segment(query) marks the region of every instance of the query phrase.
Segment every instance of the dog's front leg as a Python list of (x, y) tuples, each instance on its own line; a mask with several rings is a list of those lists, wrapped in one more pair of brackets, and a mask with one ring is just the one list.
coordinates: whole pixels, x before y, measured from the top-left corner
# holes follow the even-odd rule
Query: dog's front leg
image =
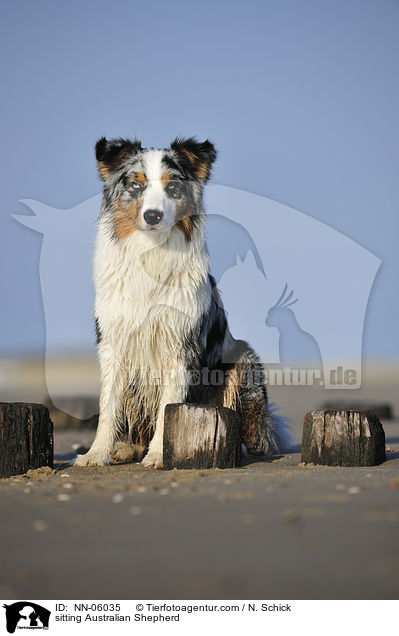
[(153, 438), (150, 443), (148, 452), (142, 461), (143, 465), (148, 468), (155, 468), (159, 469), (163, 467), (163, 444), (164, 422), (164, 411), (167, 404), (173, 403), (184, 402), (187, 391), (187, 374), (185, 369), (182, 365), (178, 365), (171, 371), (162, 386), (162, 391), (156, 423), (155, 432)]
[(99, 421), (95, 438), (90, 450), (84, 455), (78, 455), (74, 465), (83, 466), (101, 466), (111, 463), (111, 455), (117, 434), (123, 423), (123, 400), (128, 380), (128, 373), (122, 357), (115, 355), (115, 349), (111, 344), (101, 341), (99, 348), (101, 375), (101, 388)]

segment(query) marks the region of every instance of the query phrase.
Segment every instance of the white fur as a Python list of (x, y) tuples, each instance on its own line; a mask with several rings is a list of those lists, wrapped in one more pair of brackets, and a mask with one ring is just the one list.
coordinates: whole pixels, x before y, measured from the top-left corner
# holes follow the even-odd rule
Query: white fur
[[(132, 379), (144, 400), (147, 412), (156, 424), (155, 433), (143, 462), (145, 466), (162, 467), (163, 415), (165, 404), (184, 400), (187, 379), (182, 354), (182, 342), (197, 323), (201, 314), (208, 309), (211, 298), (211, 290), (208, 278), (209, 258), (204, 245), (205, 220), (203, 219), (194, 239), (188, 242), (176, 226), (156, 232), (137, 230), (124, 241), (111, 241), (109, 234), (109, 225), (102, 219), (99, 224), (94, 263), (94, 279), (96, 291), (95, 314), (100, 326), (102, 338), (98, 348), (102, 384), (99, 423), (95, 440), (89, 452), (75, 460), (78, 465), (102, 465), (110, 462), (113, 445), (124, 418), (122, 407), (124, 395)], [(160, 164), (159, 157), (155, 152), (147, 169), (153, 179), (144, 203), (148, 207), (159, 204), (158, 182), (155, 177)], [(154, 382), (154, 376), (167, 375), (167, 381)]]
[(140, 218), (138, 220), (138, 227), (143, 230), (149, 230), (144, 218), (144, 214), (147, 210), (154, 209), (159, 210), (163, 212), (163, 216), (156, 228), (152, 228), (151, 232), (156, 232), (170, 229), (175, 222), (176, 205), (174, 200), (167, 196), (163, 187), (161, 179), (163, 170), (161, 165), (163, 153), (161, 150), (153, 149), (143, 154), (143, 163), (144, 169), (147, 179), (147, 186), (144, 195)]

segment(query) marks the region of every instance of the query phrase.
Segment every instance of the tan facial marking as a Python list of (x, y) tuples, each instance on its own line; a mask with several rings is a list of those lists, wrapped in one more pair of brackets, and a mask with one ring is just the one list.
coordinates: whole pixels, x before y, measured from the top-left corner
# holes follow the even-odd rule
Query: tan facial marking
[(182, 218), (176, 223), (176, 227), (180, 229), (183, 233), (187, 241), (190, 241), (192, 236), (195, 225), (194, 217), (191, 214), (190, 216), (186, 216)]
[(142, 173), (136, 173), (134, 180), (134, 181), (145, 184), (147, 181), (146, 175), (145, 174), (141, 172)]
[(192, 235), (195, 227), (195, 216), (189, 212), (187, 214), (187, 209), (185, 200), (181, 199), (176, 202), (175, 224), (177, 228), (182, 231), (187, 241), (191, 240)]
[(117, 237), (121, 240), (127, 239), (137, 229), (138, 219), (141, 212), (142, 205), (142, 201), (134, 201), (126, 205), (121, 205), (119, 196), (114, 205), (113, 218), (114, 226)]
[(161, 183), (163, 188), (165, 188), (169, 182), (173, 179), (171, 174), (167, 172), (164, 172), (161, 177)]

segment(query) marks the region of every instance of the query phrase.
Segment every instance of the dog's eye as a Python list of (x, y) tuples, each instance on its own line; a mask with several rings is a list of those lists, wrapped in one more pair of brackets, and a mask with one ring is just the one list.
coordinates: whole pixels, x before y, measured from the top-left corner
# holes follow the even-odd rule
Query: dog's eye
[(131, 183), (128, 189), (129, 193), (133, 196), (137, 195), (142, 191), (144, 187), (144, 183), (136, 181), (135, 181)]
[(166, 191), (168, 195), (174, 198), (176, 198), (180, 196), (182, 192), (182, 184), (177, 181), (170, 181), (166, 186)]

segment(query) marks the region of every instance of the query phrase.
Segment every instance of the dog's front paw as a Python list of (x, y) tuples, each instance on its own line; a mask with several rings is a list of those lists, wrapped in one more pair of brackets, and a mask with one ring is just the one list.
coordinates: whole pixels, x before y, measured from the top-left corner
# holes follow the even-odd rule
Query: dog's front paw
[(74, 460), (73, 465), (81, 467), (87, 467), (104, 466), (112, 463), (110, 456), (102, 451), (94, 450), (90, 449), (86, 454), (82, 455), (78, 455), (76, 459)]
[(163, 456), (162, 452), (158, 451), (151, 451), (151, 449), (141, 462), (144, 467), (148, 468), (163, 469)]

